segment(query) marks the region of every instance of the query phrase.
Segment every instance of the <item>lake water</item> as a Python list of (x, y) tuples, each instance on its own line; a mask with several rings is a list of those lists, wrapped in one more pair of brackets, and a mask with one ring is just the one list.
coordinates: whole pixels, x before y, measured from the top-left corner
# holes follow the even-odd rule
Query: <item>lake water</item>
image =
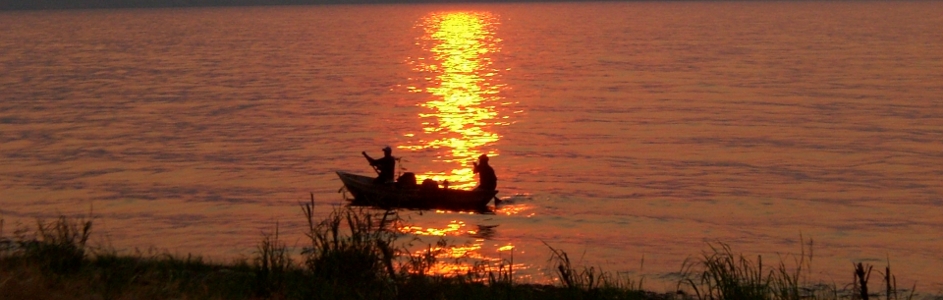
[(646, 289), (666, 292), (685, 259), (697, 257), (720, 241), (751, 257), (762, 254), (767, 262), (814, 250), (811, 278), (843, 285), (851, 282), (852, 263), (890, 264), (901, 286), (916, 284), (919, 292), (943, 292), (943, 2), (868, 2), (677, 2), (448, 5), (305, 6), (294, 7), (0, 12), (0, 206), (6, 235), (39, 217), (92, 214), (95, 218), (93, 242), (128, 251), (154, 249), (221, 260), (251, 256), (256, 242), (278, 222), (284, 241), (303, 247), (301, 203), (314, 194), (321, 216), (344, 203), (335, 170), (372, 174), (360, 151), (380, 157), (383, 145), (392, 145), (401, 170), (468, 188), (476, 183), (469, 164), (480, 154), (488, 153), (499, 178), (499, 196), (508, 201), (493, 214), (402, 211), (422, 244), (443, 236), (475, 259), (512, 259), (521, 280), (550, 281), (549, 246), (566, 251), (578, 266), (594, 266), (646, 280)]

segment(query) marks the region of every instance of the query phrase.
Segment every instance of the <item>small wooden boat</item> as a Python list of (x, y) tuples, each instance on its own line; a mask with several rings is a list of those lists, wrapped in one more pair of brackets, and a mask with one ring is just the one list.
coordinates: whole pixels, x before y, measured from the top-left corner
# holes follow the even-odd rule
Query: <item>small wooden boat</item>
[(487, 204), (494, 198), (498, 191), (462, 190), (435, 188), (425, 188), (421, 186), (403, 187), (392, 183), (386, 184), (378, 184), (373, 182), (374, 178), (345, 172), (338, 171), (337, 173), (347, 190), (354, 198), (351, 205), (374, 206), (385, 208), (437, 209), (464, 211), (488, 211)]

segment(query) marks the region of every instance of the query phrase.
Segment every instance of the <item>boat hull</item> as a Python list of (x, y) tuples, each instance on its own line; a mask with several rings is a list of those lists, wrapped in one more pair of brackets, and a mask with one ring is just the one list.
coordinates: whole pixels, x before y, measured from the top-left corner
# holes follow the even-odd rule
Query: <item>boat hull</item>
[(410, 188), (404, 188), (398, 187), (394, 184), (375, 184), (372, 177), (337, 171), (337, 173), (349, 193), (353, 196), (352, 205), (371, 206), (386, 208), (433, 209), (438, 209), (464, 211), (487, 211), (487, 205), (498, 191), (439, 189), (424, 189), (420, 187)]

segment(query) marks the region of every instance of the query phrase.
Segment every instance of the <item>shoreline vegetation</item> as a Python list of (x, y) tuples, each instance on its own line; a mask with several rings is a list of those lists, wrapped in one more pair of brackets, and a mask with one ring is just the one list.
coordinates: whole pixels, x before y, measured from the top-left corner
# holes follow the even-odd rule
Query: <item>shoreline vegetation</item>
[(688, 259), (683, 265), (676, 292), (658, 293), (644, 290), (644, 277), (628, 278), (593, 267), (573, 266), (566, 252), (549, 246), (558, 284), (549, 285), (520, 283), (514, 281), (513, 261), (505, 261), (495, 264), (477, 264), (469, 270), (446, 275), (432, 273), (445, 242), (418, 252), (408, 250), (403, 240), (406, 235), (394, 227), (401, 220), (395, 211), (378, 212), (361, 208), (337, 207), (324, 220), (315, 220), (313, 195), (311, 202), (300, 205), (307, 221), (306, 246), (301, 250), (300, 259), (279, 238), (279, 229), (263, 234), (251, 258), (225, 263), (212, 263), (191, 255), (148, 254), (120, 255), (113, 249), (97, 249), (87, 246), (94, 225), (90, 219), (61, 217), (51, 221), (37, 220), (35, 228), (18, 228), (8, 237), (0, 220), (0, 299), (374, 299), (777, 299), (896, 299), (915, 299), (915, 287), (899, 289), (889, 267), (872, 272), (873, 266), (860, 263), (854, 266), (854, 281), (842, 286), (809, 282), (806, 272), (811, 268), (812, 252), (811, 243), (789, 262), (782, 261), (766, 266), (760, 256), (754, 259), (738, 254), (725, 244), (714, 244), (701, 257)]

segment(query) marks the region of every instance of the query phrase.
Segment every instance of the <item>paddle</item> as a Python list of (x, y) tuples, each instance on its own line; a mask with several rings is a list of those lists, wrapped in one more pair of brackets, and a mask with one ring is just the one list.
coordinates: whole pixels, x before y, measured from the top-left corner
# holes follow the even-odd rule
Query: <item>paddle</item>
[(365, 151), (362, 151), (362, 155), (369, 161), (367, 162), (371, 162), (370, 166), (372, 167), (377, 174), (380, 174), (380, 172), (377, 166), (373, 165), (372, 162), (372, 158), (371, 158), (367, 155)]

